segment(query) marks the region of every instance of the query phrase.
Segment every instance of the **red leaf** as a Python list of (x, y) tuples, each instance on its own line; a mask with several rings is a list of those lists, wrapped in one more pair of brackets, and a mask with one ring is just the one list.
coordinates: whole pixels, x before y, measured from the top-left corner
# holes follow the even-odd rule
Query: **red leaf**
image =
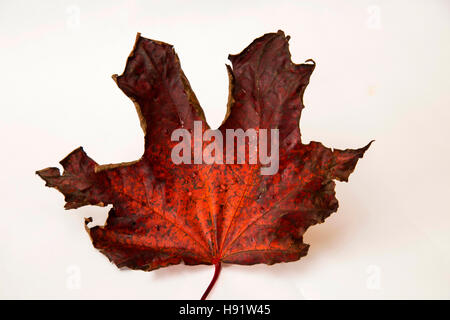
[(204, 299), (217, 278), (221, 262), (248, 265), (259, 263), (271, 264), (281, 262), (295, 261), (307, 254), (309, 245), (303, 243), (302, 236), (309, 226), (321, 222), (338, 208), (334, 180), (346, 181), (370, 144), (358, 150), (332, 150), (317, 142), (302, 144), (298, 124), (303, 106), (302, 97), (315, 63), (292, 64), (288, 47), (288, 38), (280, 31), (257, 39), (240, 54), (229, 56), (233, 67), (227, 66), (230, 80), (230, 91), (227, 116), (219, 130), (225, 137), (226, 129), (279, 129), (279, 169), (275, 175), (262, 175), (260, 170), (264, 165), (259, 161), (255, 164), (174, 164), (171, 158), (171, 150), (178, 142), (171, 141), (171, 134), (175, 129), (184, 128), (194, 133), (194, 121), (201, 121), (203, 133), (208, 127), (203, 112), (182, 70), (177, 56), (171, 45), (138, 36), (122, 76), (113, 76), (119, 87), (135, 104), (145, 136), (145, 152), (138, 161), (113, 165), (98, 165), (79, 147), (61, 161), (64, 171), (62, 176), (57, 168), (48, 168), (36, 172), (48, 185), (56, 188), (65, 195), (66, 210), (86, 205), (113, 205), (108, 217), (106, 226), (88, 229), (94, 246), (118, 266), (147, 271), (183, 262), (188, 265), (216, 264), (215, 278), (205, 293)]

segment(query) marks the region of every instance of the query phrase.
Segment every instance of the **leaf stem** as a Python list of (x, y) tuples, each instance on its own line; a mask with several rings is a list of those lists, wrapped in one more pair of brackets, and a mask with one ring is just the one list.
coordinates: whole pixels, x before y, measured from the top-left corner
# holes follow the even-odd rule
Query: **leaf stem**
[(204, 293), (201, 298), (201, 300), (205, 300), (216, 282), (219, 276), (221, 269), (221, 263), (222, 262), (218, 261), (214, 263), (215, 266), (215, 270), (214, 275), (209, 285)]

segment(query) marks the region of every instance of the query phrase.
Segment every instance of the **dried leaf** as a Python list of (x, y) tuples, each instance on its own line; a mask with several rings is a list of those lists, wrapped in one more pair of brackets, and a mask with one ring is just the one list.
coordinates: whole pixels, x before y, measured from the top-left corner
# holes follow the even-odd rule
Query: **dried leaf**
[(229, 56), (233, 67), (227, 66), (230, 80), (230, 91), (227, 116), (219, 129), (224, 137), (227, 129), (279, 129), (279, 171), (273, 175), (261, 175), (262, 163), (250, 164), (174, 164), (171, 158), (171, 150), (178, 142), (170, 140), (174, 129), (184, 128), (194, 133), (194, 121), (202, 121), (202, 132), (209, 129), (202, 110), (180, 66), (179, 60), (171, 45), (138, 36), (123, 75), (113, 77), (120, 88), (135, 104), (145, 136), (145, 152), (139, 161), (114, 165), (99, 165), (79, 147), (60, 162), (64, 169), (62, 176), (57, 168), (46, 168), (36, 173), (46, 181), (47, 186), (56, 188), (65, 195), (66, 210), (86, 205), (112, 205), (106, 225), (88, 229), (94, 246), (118, 266), (148, 271), (183, 262), (188, 265), (213, 264), (217, 267), (215, 277), (204, 296), (208, 294), (219, 273), (221, 263), (250, 265), (260, 263), (271, 264), (298, 260), (307, 254), (309, 245), (303, 243), (303, 235), (309, 226), (322, 222), (338, 208), (334, 180), (346, 181), (370, 144), (360, 149), (332, 150), (317, 142), (302, 145), (299, 127), (299, 120), (303, 107), (302, 97), (315, 66), (313, 60), (302, 64), (292, 64), (288, 48), (288, 37), (281, 31), (264, 35), (257, 39), (239, 54)]

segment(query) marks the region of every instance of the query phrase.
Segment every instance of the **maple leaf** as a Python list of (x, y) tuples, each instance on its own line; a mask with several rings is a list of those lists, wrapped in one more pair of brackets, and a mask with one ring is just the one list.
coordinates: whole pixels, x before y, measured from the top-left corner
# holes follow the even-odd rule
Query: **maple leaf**
[(216, 268), (213, 280), (202, 298), (206, 298), (219, 274), (221, 263), (250, 265), (260, 263), (270, 264), (294, 261), (307, 254), (309, 245), (303, 243), (303, 234), (310, 226), (321, 222), (338, 208), (334, 180), (346, 181), (370, 144), (360, 149), (332, 150), (317, 142), (302, 145), (299, 124), (300, 117), (303, 106), (302, 97), (315, 66), (313, 60), (302, 64), (292, 64), (288, 47), (288, 38), (280, 31), (257, 38), (241, 54), (229, 56), (233, 67), (227, 65), (230, 83), (227, 116), (218, 130), (224, 134), (227, 129), (279, 129), (279, 171), (272, 175), (261, 175), (262, 163), (250, 164), (174, 164), (171, 160), (171, 151), (177, 142), (171, 141), (171, 134), (175, 129), (184, 128), (193, 133), (195, 121), (202, 121), (202, 133), (209, 128), (201, 108), (180, 66), (179, 60), (172, 45), (138, 36), (122, 75), (113, 77), (120, 89), (134, 102), (145, 136), (145, 151), (141, 158), (134, 162), (100, 166), (79, 147), (60, 162), (64, 169), (62, 176), (58, 168), (48, 168), (36, 172), (47, 184), (65, 194), (66, 210), (86, 205), (112, 205), (106, 225), (87, 228), (94, 246), (118, 266), (149, 271), (183, 262), (188, 265), (214, 264)]

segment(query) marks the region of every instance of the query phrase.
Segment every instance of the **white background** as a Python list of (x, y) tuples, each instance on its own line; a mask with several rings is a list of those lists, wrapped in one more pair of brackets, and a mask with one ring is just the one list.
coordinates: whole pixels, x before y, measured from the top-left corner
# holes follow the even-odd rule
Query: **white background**
[(0, 1), (0, 135), (1, 139), (0, 210), (0, 298), (15, 298), (198, 299), (214, 274), (211, 266), (174, 266), (147, 273), (139, 271), (120, 271), (92, 246), (83, 226), (83, 217), (93, 216), (101, 224), (109, 208), (89, 207), (65, 212), (63, 196), (55, 190), (44, 187), (44, 182), (33, 173), (37, 170), (54, 165), (78, 146), (83, 146), (88, 154), (100, 164), (136, 160), (143, 153), (143, 136), (133, 104), (116, 86), (110, 76), (122, 72), (138, 31), (150, 38), (174, 44), (184, 69), (212, 127), (217, 127), (225, 115), (228, 86), (225, 64), (228, 53), (238, 53), (256, 37), (281, 29), (291, 36), (290, 45), (293, 61), (299, 63), (313, 57), (317, 66), (305, 95), (305, 109), (300, 123), (304, 141), (316, 140), (335, 148), (360, 147), (373, 139), (377, 140), (359, 163), (348, 184), (338, 182), (337, 191), (340, 207), (324, 224), (313, 226), (305, 235), (305, 242), (311, 244), (309, 255), (297, 262), (266, 266), (225, 266), (210, 298), (215, 299), (345, 299), (450, 298), (450, 211), (449, 207), (450, 119), (449, 77), (450, 73), (450, 3), (446, 1), (228, 1), (211, 1)]

